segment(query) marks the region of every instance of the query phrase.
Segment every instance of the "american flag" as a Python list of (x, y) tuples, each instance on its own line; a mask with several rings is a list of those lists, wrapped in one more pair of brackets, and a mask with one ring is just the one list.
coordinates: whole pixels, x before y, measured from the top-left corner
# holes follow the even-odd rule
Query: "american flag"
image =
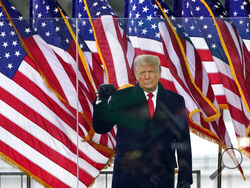
[(246, 55), (248, 59), (247, 63), (245, 67), (245, 72), (246, 82), (249, 83), (250, 83), (250, 2), (247, 0), (236, 0), (238, 1), (232, 0), (225, 0), (225, 7), (229, 14), (230, 18), (236, 27), (247, 49), (243, 52), (247, 53)]
[[(94, 1), (76, 1), (74, 5), (75, 12), (74, 14), (78, 17), (79, 25), (79, 34), (80, 38), (84, 40), (89, 47), (91, 51), (95, 56), (98, 55), (101, 61), (100, 65), (104, 68), (104, 82), (108, 82), (112, 84), (117, 88), (123, 87), (124, 85), (131, 84), (135, 84), (135, 77), (133, 73), (133, 62), (135, 54), (132, 46), (127, 38), (126, 34), (122, 28), (122, 24), (118, 18), (116, 14), (107, 1), (103, 0), (98, 0)], [(115, 142), (116, 126), (110, 131), (112, 132), (107, 133), (108, 137), (112, 142), (113, 148), (115, 148), (116, 140)], [(105, 134), (102, 134), (98, 140), (93, 137), (93, 141), (103, 143), (108, 139), (104, 139)], [(91, 18), (91, 21), (88, 19)]]
[(78, 35), (87, 45), (92, 55), (96, 60), (93, 64), (92, 66), (93, 71), (96, 75), (98, 78), (100, 84), (108, 82), (107, 81), (107, 76), (103, 65), (97, 50), (96, 43), (93, 30), (91, 24), (90, 20), (88, 19), (88, 15), (84, 4), (82, 1), (74, 0), (72, 1), (73, 11), (72, 13), (74, 18), (76, 18), (78, 25), (77, 24), (78, 30)]
[[(219, 1), (192, 1), (188, 0), (189, 6), (185, 11), (189, 11), (192, 16), (199, 19), (195, 19), (196, 23), (205, 39), (213, 56), (214, 61), (215, 61), (220, 74), (223, 85), (225, 89), (225, 93), (227, 100), (228, 107), (232, 118), (235, 130), (236, 136), (239, 138), (245, 138), (249, 124), (250, 115), (248, 106), (249, 98), (246, 85), (250, 83), (244, 82), (244, 77), (241, 66), (245, 65), (246, 61), (242, 52), (244, 50), (242, 41), (237, 32), (229, 20), (225, 19), (228, 15), (224, 8)], [(246, 153), (250, 151), (250, 147), (246, 145)], [(212, 12), (214, 17), (212, 17), (211, 12)]]
[[(194, 89), (194, 86), (189, 76), (186, 65), (185, 66), (183, 58), (174, 35), (169, 26), (162, 22), (163, 15), (155, 1), (145, 1), (141, 0), (139, 1), (125, 1), (125, 16), (129, 17), (127, 25), (127, 30), (133, 45), (136, 49), (137, 53), (144, 53), (156, 55), (161, 58), (162, 68), (162, 77), (161, 81), (165, 87), (181, 94), (185, 99), (188, 116), (192, 114), (193, 116), (189, 119), (190, 129), (199, 135), (210, 139), (226, 147), (231, 146), (231, 142), (225, 127), (217, 125), (221, 123), (225, 124), (219, 119), (213, 122), (207, 122), (201, 117), (201, 113), (205, 113), (207, 109), (203, 109), (202, 106), (206, 108), (209, 106), (202, 104), (202, 101), (204, 96), (200, 95), (199, 100), (196, 100), (199, 93), (191, 92), (190, 88)], [(182, 44), (184, 44), (185, 53), (188, 57), (189, 62), (195, 63), (189, 65), (191, 73), (194, 78), (195, 83), (208, 98), (213, 102), (218, 110), (218, 105), (211, 89), (206, 72), (202, 67), (202, 65), (198, 57), (197, 57), (191, 43), (189, 43), (188, 40), (181, 40)], [(174, 19), (173, 15), (170, 15), (171, 21), (175, 23), (175, 28), (179, 27)], [(172, 12), (165, 5), (164, 10), (169, 14)], [(198, 109), (200, 109), (199, 113), (191, 113)], [(184, 33), (179, 32), (180, 35), (184, 36)], [(159, 28), (158, 25), (159, 21), (161, 22)]]
[(200, 56), (202, 62), (205, 67), (207, 73), (209, 77), (210, 83), (211, 85), (218, 102), (221, 110), (227, 108), (227, 102), (226, 100), (224, 88), (222, 84), (221, 78), (219, 74), (218, 69), (213, 59), (212, 55), (206, 42), (199, 30), (199, 29), (191, 15), (189, 11), (185, 10), (189, 8), (189, 2), (186, 0), (174, 0), (174, 4), (173, 8), (174, 14), (177, 18), (182, 27), (185, 29), (185, 35), (189, 37), (192, 41), (196, 49)]
[[(191, 49), (184, 49), (185, 50), (182, 55), (181, 52), (179, 56), (181, 60), (180, 66), (184, 61), (186, 61), (186, 65), (182, 67), (182, 71), (187, 73), (183, 73), (185, 74), (190, 74), (189, 77), (185, 76), (185, 81), (187, 81), (187, 83), (193, 83), (188, 85), (188, 87), (195, 99), (199, 104), (201, 109), (206, 108), (208, 108), (206, 107), (212, 104), (210, 103), (204, 103), (204, 105), (202, 100), (198, 100), (203, 97), (204, 98), (211, 101), (215, 102), (216, 108), (217, 109), (213, 111), (217, 111), (218, 107), (216, 99), (214, 97), (214, 95), (210, 85), (209, 80), (199, 55), (195, 49), (191, 41), (188, 36), (185, 35), (186, 33), (182, 26), (174, 16), (172, 12), (168, 7), (162, 0), (157, 0), (159, 1), (152, 1), (159, 3), (158, 5), (160, 10), (159, 15), (160, 16), (165, 13), (166, 19), (169, 18), (170, 24), (172, 24), (174, 30), (168, 32), (171, 33), (175, 30), (178, 36), (176, 36), (172, 39), (173, 43), (178, 43), (177, 38), (180, 38), (181, 42), (177, 45)], [(203, 94), (196, 93), (192, 91), (195, 90), (199, 90), (196, 88), (197, 86), (199, 88), (201, 92), (205, 94), (205, 96), (203, 96)], [(161, 34), (165, 35), (164, 30), (160, 30)], [(181, 51), (181, 48), (175, 51)], [(163, 39), (162, 40), (167, 44), (163, 37)], [(186, 60), (182, 57), (186, 56)], [(192, 52), (188, 50), (192, 49)], [(187, 67), (185, 71), (185, 66)], [(163, 24), (161, 23), (161, 25), (165, 25)], [(200, 80), (198, 79), (203, 78)]]
[[(243, 39), (250, 40), (250, 19), (250, 2), (247, 0), (236, 0), (238, 1), (232, 0), (225, 0), (225, 8), (227, 11), (232, 21), (237, 28), (242, 38)], [(246, 46), (250, 47), (249, 42), (247, 43), (248, 45)], [(249, 49), (248, 51), (250, 51)]]
[[(161, 38), (158, 26), (159, 19), (154, 15), (154, 8), (158, 8), (156, 4), (152, 8), (153, 4), (149, 1), (139, 0), (132, 1), (126, 0), (124, 8), (125, 28), (137, 55), (142, 54), (149, 54), (156, 55), (160, 58), (161, 62), (165, 62), (164, 50), (161, 42)], [(176, 91), (172, 78), (169, 71), (169, 69), (166, 64), (165, 66), (162, 66), (162, 76), (161, 83), (167, 88), (171, 90)]]
[[(0, 70), (0, 156), (33, 177), (45, 186), (58, 187), (88, 187), (99, 174), (109, 161), (113, 153), (112, 149), (105, 151), (91, 142), (81, 142), (88, 133), (84, 128), (77, 131), (77, 124), (82, 127), (85, 121), (79, 113), (79, 122), (77, 123), (76, 112), (72, 107), (62, 102), (54, 92), (46, 86), (44, 76), (39, 68), (39, 65), (45, 63), (43, 51), (35, 45), (31, 48), (27, 48), (26, 44), (30, 43), (34, 44), (39, 37), (27, 24), (11, 4), (5, 0), (1, 0), (0, 14), (1, 18), (0, 25), (0, 32), (2, 36), (0, 39), (1, 46), (0, 55), (1, 59)], [(43, 42), (44, 48), (50, 49), (47, 43)], [(41, 58), (38, 65), (35, 58)], [(12, 16), (19, 19), (11, 19), (8, 15)], [(79, 181), (77, 177), (79, 174)]]
[[(77, 45), (73, 39), (67, 26), (65, 23), (65, 19), (63, 19), (60, 12), (60, 8), (55, 1), (47, 0), (42, 1), (36, 0), (32, 1), (33, 9), (32, 14), (33, 21), (33, 25), (34, 29), (50, 46), (54, 53), (50, 55), (53, 56), (53, 60), (48, 62), (51, 65), (43, 65), (47, 67), (51, 67), (51, 70), (46, 70), (45, 76), (50, 80), (55, 82), (55, 80), (57, 81), (56, 85), (60, 85), (63, 90), (63, 93), (67, 93), (68, 90), (74, 91), (76, 93), (69, 95), (65, 94), (67, 98), (72, 98), (73, 101), (78, 101), (80, 105), (80, 111), (90, 112), (89, 102), (91, 105), (95, 97), (96, 85), (94, 81), (94, 77), (92, 75), (88, 78), (87, 72), (90, 74), (90, 64), (92, 64), (92, 59), (87, 59), (89, 51), (87, 47), (83, 41), (79, 40), (79, 45), (81, 50), (85, 52), (83, 61), (81, 61), (81, 57), (78, 55), (78, 64), (76, 61), (76, 53)], [(77, 96), (76, 91), (76, 78), (77, 70), (79, 73), (78, 78), (80, 87), (79, 92), (79, 96)], [(87, 64), (86, 65), (87, 69), (84, 68), (83, 63)], [(61, 75), (56, 74), (57, 70)], [(54, 77), (50, 76), (54, 73)], [(69, 88), (70, 85), (73, 88)], [(82, 100), (78, 100), (77, 97), (80, 99)], [(76, 108), (76, 105), (73, 106)], [(48, 19), (53, 18), (55, 19)]]
[(107, 76), (107, 82), (111, 83), (117, 88), (122, 87), (127, 84), (135, 84), (135, 78), (133, 74), (133, 62), (135, 54), (130, 42), (127, 38), (126, 33), (124, 32), (121, 20), (119, 20), (117, 15), (111, 7), (106, 0), (96, 0), (92, 1), (88, 0), (82, 1), (76, 1), (75, 5), (76, 15), (80, 18), (91, 18), (92, 20), (90, 23), (84, 19), (80, 19), (80, 35), (84, 40), (89, 39), (89, 42), (85, 42), (90, 45), (92, 39), (93, 42), (93, 34), (95, 39), (95, 45), (91, 45), (91, 49), (96, 49), (100, 57)]
[[(100, 135), (93, 132), (92, 125), (92, 116), (93, 108), (92, 104), (96, 96), (95, 91), (99, 86), (103, 77), (103, 69), (97, 69), (96, 65), (100, 65), (96, 58), (88, 48), (84, 41), (78, 36), (80, 47), (83, 52), (84, 58), (78, 57), (78, 64), (76, 61), (76, 42), (78, 41), (74, 41), (68, 27), (65, 23), (65, 19), (62, 19), (62, 12), (60, 13), (59, 9), (63, 9), (55, 2), (50, 0), (46, 0), (42, 2), (35, 0), (33, 3), (33, 10), (34, 18), (39, 18), (34, 20), (34, 25), (39, 34), (50, 44), (56, 54), (61, 57), (66, 57), (60, 59), (61, 67), (65, 67), (64, 69), (68, 77), (72, 76), (71, 80), (76, 87), (76, 77), (77, 71), (79, 72), (78, 76), (79, 84), (79, 94), (75, 94), (80, 100), (81, 109), (83, 109), (83, 113), (86, 114), (88, 119), (90, 123), (88, 126), (91, 131), (90, 131), (87, 139), (91, 139), (96, 143), (101, 144), (110, 148), (115, 149), (115, 134), (114, 130), (107, 134)], [(86, 73), (87, 71), (91, 72), (91, 76), (89, 79)], [(51, 37), (48, 37), (46, 33), (51, 32)], [(86, 64), (87, 70), (83, 66), (84, 62)], [(67, 89), (67, 84), (63, 86)], [(51, 17), (56, 19), (51, 20)], [(76, 23), (75, 19), (72, 21)], [(89, 83), (93, 80), (92, 84)], [(58, 30), (57, 28), (63, 28)], [(67, 66), (73, 66), (69, 68)], [(81, 54), (80, 50), (78, 53)], [(93, 86), (94, 88), (90, 87)]]
[[(74, 56), (76, 54), (76, 50), (75, 46), (77, 41), (73, 41), (72, 35), (69, 31), (69, 27), (65, 23), (65, 19), (62, 19), (63, 15), (63, 11), (59, 11), (59, 9), (62, 10), (58, 3), (50, 0), (46, 0), (42, 2), (40, 1), (33, 1), (33, 10), (34, 18), (46, 18), (44, 19), (35, 19), (34, 25), (37, 30), (42, 37), (49, 42), (57, 55), (61, 57), (71, 57), (67, 59), (65, 58), (59, 62), (65, 67), (65, 62), (69, 64), (78, 64), (75, 62), (70, 62), (71, 59), (75, 59)], [(115, 148), (115, 135), (116, 129), (114, 129), (108, 133), (100, 135), (93, 132), (92, 125), (92, 116), (93, 108), (92, 104), (95, 98), (95, 93), (93, 89), (90, 84), (86, 85), (89, 81), (85, 70), (83, 66), (83, 62), (79, 56), (78, 60), (79, 76), (79, 93), (78, 97), (82, 103), (81, 102), (83, 113), (88, 115), (87, 117), (91, 125), (85, 129), (90, 130), (86, 139), (94, 142), (103, 146), (106, 146), (114, 150)], [(94, 65), (100, 65), (96, 58), (89, 50), (84, 41), (78, 36), (80, 46), (84, 53), (84, 57), (85, 57), (87, 61), (88, 70), (90, 70), (92, 75), (91, 80), (94, 80), (95, 88), (98, 88), (101, 83), (99, 79), (99, 73), (103, 79), (103, 71), (99, 72)], [(53, 38), (49, 38), (45, 35), (49, 30), (52, 36), (53, 34)], [(70, 72), (67, 72), (68, 75), (75, 75), (72, 68), (71, 67)], [(53, 21), (47, 19), (51, 17), (55, 18)], [(78, 20), (71, 20), (76, 24)], [(61, 30), (57, 30), (57, 28), (65, 28)], [(65, 47), (64, 40), (68, 44)], [(73, 84), (74, 83), (75, 76), (72, 80)], [(43, 26), (45, 23), (48, 28)], [(62, 46), (64, 46), (62, 50)], [(57, 49), (60, 48), (60, 50)], [(67, 68), (64, 69), (67, 70)], [(67, 85), (64, 86), (67, 87)]]
[[(216, 135), (216, 136), (219, 141), (220, 142), (217, 141), (218, 145), (225, 149), (228, 148), (232, 148), (232, 144), (228, 133), (225, 126), (223, 119), (223, 117), (218, 117), (220, 118), (216, 120), (218, 121), (211, 122), (209, 123), (209, 127), (204, 123), (201, 120), (200, 124), (207, 129), (207, 133), (205, 138), (209, 138), (207, 139), (211, 141), (212, 137), (209, 137), (209, 132), (211, 132)], [(166, 13), (165, 16), (167, 19), (167, 14), (172, 18), (171, 20), (175, 30), (176, 30), (180, 37), (186, 39), (186, 43), (188, 43), (189, 39), (187, 34), (180, 23), (178, 23), (167, 6), (163, 1), (156, 1), (159, 6), (161, 10), (161, 11)], [(235, 153), (230, 150), (228, 153), (231, 157), (235, 164), (238, 164), (238, 169), (242, 175), (244, 180), (245, 178), (244, 173), (237, 159), (236, 158)], [(203, 93), (208, 96), (208, 97), (211, 101), (213, 101), (214, 105), (218, 107), (217, 101), (214, 97), (213, 93), (205, 93), (203, 92), (207, 90), (202, 90)], [(174, 41), (173, 42), (175, 41), (170, 39), (175, 37), (168, 37), (165, 33), (165, 38), (170, 38), (164, 41), (167, 46), (170, 40), (170, 42)], [(206, 74), (203, 75), (203, 77), (198, 77), (201, 75), (197, 74), (191, 74), (196, 76), (194, 77), (196, 78), (205, 79), (206, 81)], [(193, 129), (195, 128), (194, 134), (195, 132), (196, 134), (198, 129), (199, 132), (199, 127), (190, 124)], [(199, 58), (197, 59), (196, 57), (195, 61), (199, 63), (199, 64), (203, 64), (202, 63)], [(187, 63), (191, 64), (194, 60), (190, 59), (192, 60)], [(164, 33), (168, 30), (164, 29), (162, 33)], [(209, 89), (209, 82), (207, 86)], [(183, 44), (185, 44), (184, 42), (183, 40)], [(189, 55), (187, 52), (187, 56)], [(198, 69), (195, 71), (199, 71)], [(214, 140), (212, 141), (216, 141), (216, 139)], [(193, 45), (192, 48), (194, 48)], [(169, 55), (171, 54), (170, 52)]]

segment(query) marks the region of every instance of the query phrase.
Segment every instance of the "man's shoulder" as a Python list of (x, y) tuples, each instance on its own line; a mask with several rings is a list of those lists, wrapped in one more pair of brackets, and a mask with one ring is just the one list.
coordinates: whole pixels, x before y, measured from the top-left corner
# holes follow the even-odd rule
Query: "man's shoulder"
[(133, 92), (134, 92), (135, 88), (135, 86), (132, 86), (124, 88), (117, 90), (114, 94), (114, 96), (121, 97), (127, 95), (128, 95)]
[(164, 88), (164, 93), (174, 97), (181, 98), (183, 98), (183, 96), (177, 93), (170, 90)]
[(163, 85), (159, 83), (159, 90), (162, 91), (163, 94), (175, 97), (179, 98), (183, 98), (182, 95), (179, 94), (175, 92), (170, 90), (163, 87)]
[(143, 92), (139, 90), (137, 86), (133, 86), (131, 87), (130, 87), (118, 90), (111, 96), (110, 101), (109, 101), (111, 106), (115, 108), (121, 108), (133, 105), (135, 103), (137, 103), (143, 100), (145, 98), (141, 97), (145, 94)]
[(161, 92), (157, 93), (159, 94), (158, 100), (159, 98), (159, 104), (165, 105), (167, 107), (172, 110), (173, 110), (184, 107), (185, 105), (185, 101), (183, 96), (177, 93), (167, 89), (163, 88), (162, 87)]

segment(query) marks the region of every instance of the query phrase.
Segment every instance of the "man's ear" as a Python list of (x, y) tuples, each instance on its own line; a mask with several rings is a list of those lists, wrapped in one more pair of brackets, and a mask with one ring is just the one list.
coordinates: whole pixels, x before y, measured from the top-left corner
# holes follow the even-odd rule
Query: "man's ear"
[(138, 75), (135, 73), (134, 72), (137, 82), (138, 80)]

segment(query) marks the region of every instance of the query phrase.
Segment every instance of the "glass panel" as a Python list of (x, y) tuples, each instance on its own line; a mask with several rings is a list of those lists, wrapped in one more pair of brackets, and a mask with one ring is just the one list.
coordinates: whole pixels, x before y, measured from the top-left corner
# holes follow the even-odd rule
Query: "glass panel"
[[(200, 24), (200, 18), (177, 18), (173, 25), (162, 19), (114, 19), (110, 17), (99, 19), (76, 19), (66, 18), (49, 18), (21, 19), (28, 24), (24, 26), (20, 19), (13, 19), (16, 28), (10, 26), (0, 33), (0, 44), (3, 48), (0, 62), (10, 69), (16, 65), (17, 69), (4, 78), (4, 82), (0, 83), (7, 98), (1, 97), (1, 108), (8, 109), (1, 112), (4, 123), (0, 125), (3, 143), (10, 147), (0, 152), (10, 157), (11, 149), (17, 154), (21, 153), (20, 160), (29, 159), (34, 164), (61, 180), (66, 177), (68, 185), (74, 187), (81, 187), (86, 179), (90, 182), (96, 178), (93, 188), (111, 187), (113, 164), (99, 174), (98, 165), (105, 166), (108, 162), (116, 143), (115, 139), (116, 127), (108, 134), (99, 135), (93, 132), (92, 127), (93, 103), (96, 98), (100, 84), (111, 82), (118, 90), (129, 84), (136, 85), (134, 73), (133, 61), (136, 54), (153, 54), (160, 57), (162, 69), (161, 82), (165, 88), (184, 95), (188, 113), (203, 106), (194, 100), (197, 99), (193, 90), (198, 88), (189, 86), (192, 80), (205, 94), (209, 89), (205, 85), (209, 80), (212, 84), (211, 91), (213, 90), (217, 102), (221, 105), (227, 100), (220, 75), (217, 66), (221, 65), (218, 59), (228, 58), (226, 53), (214, 48), (219, 47), (224, 50), (220, 38), (213, 43), (209, 41), (218, 33), (218, 28), (211, 29), (214, 25), (212, 18), (204, 18), (207, 24)], [(216, 181), (212, 181), (209, 177), (217, 168), (218, 146), (191, 133), (191, 138), (193, 158), (193, 170), (201, 170), (201, 187), (216, 187)], [(0, 161), (0, 187), (27, 187), (27, 176), (20, 171)], [(223, 183), (226, 187), (248, 186), (242, 179), (240, 172), (236, 170), (225, 169), (222, 173)], [(238, 28), (244, 44), (249, 53), (250, 48), (249, 35), (249, 18), (231, 18), (231, 20)], [(224, 110), (223, 117), (234, 147), (238, 145), (232, 118), (228, 110)], [(197, 72), (194, 62), (190, 61), (193, 57), (189, 54), (196, 49), (204, 68)], [(244, 156), (242, 166), (247, 180), (250, 178), (250, 160)], [(187, 55), (182, 65), (189, 69), (184, 73), (176, 55)], [(199, 113), (193, 113), (193, 124), (199, 124), (202, 117)], [(11, 64), (9, 55), (23, 58), (16, 64)], [(198, 187), (199, 176), (193, 171), (194, 182), (192, 187)], [(205, 125), (212, 133), (217, 134), (217, 128), (210, 124)], [(170, 50), (170, 41), (178, 48), (176, 54)], [(42, 187), (43, 186), (32, 179), (31, 188)], [(4, 36), (7, 32), (18, 37), (4, 40)], [(9, 46), (15, 46), (20, 44), (19, 49), (13, 48), (11, 52), (4, 51)], [(195, 77), (202, 72), (207, 74), (203, 79)], [(246, 23), (244, 30), (240, 30), (238, 23)], [(28, 166), (24, 167), (35, 175), (36, 171)], [(219, 25), (226, 19), (216, 18)], [(10, 86), (21, 85), (15, 91)], [(206, 116), (207, 109), (203, 108), (202, 113)], [(226, 70), (231, 70), (228, 62), (227, 62)], [(0, 24), (5, 23), (6, 19), (1, 19)], [(1, 78), (3, 78), (3, 70), (1, 66)], [(177, 32), (172, 32), (172, 26)], [(225, 34), (221, 28), (221, 35)], [(178, 47), (181, 43), (183, 48)], [(172, 38), (168, 38), (170, 33)]]

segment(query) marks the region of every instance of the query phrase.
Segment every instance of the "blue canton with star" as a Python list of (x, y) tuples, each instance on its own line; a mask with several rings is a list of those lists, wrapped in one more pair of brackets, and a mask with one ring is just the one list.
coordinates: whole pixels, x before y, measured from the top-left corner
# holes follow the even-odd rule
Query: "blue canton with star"
[[(220, 59), (226, 63), (228, 64), (228, 61), (225, 54), (217, 31), (213, 20), (210, 14), (207, 9), (200, 1), (196, 0), (188, 0), (189, 5), (188, 8), (184, 9), (184, 11), (189, 11), (191, 15), (194, 19), (194, 21), (202, 34), (207, 43), (212, 55)], [(215, 0), (206, 0), (207, 3), (213, 12), (214, 16), (218, 19), (223, 19), (224, 21), (228, 20), (228, 15), (223, 6), (219, 1)]]
[(230, 15), (232, 21), (238, 30), (240, 34), (240, 35), (243, 39), (247, 39), (250, 40), (250, 2), (247, 0), (226, 0), (225, 3), (225, 7), (229, 14), (229, 17)]
[[(33, 19), (34, 17), (33, 24), (34, 30), (38, 32), (46, 42), (52, 45), (56, 46), (65, 50), (67, 50), (70, 46), (69, 44), (73, 39), (62, 17), (58, 7), (59, 6), (55, 1), (47, 0), (33, 0)], [(66, 15), (65, 15), (68, 20), (70, 20)], [(75, 30), (74, 28), (71, 29)]]
[[(125, 14), (124, 12), (125, 17), (129, 18), (127, 25), (127, 33), (131, 36), (135, 36), (143, 38), (147, 38), (159, 41), (161, 41), (160, 36), (158, 25), (159, 22), (166, 22), (164, 16), (164, 15), (161, 10), (158, 6), (156, 2), (152, 0), (147, 1), (143, 0), (129, 0), (125, 1)], [(189, 39), (187, 34), (182, 26), (179, 21), (174, 15), (164, 1), (160, 0), (158, 0), (164, 12), (169, 18), (172, 24), (178, 35), (186, 40), (188, 40), (191, 42)]]
[[(84, 3), (83, 1), (85, 0), (76, 0), (75, 5), (75, 9), (74, 16), (78, 18), (78, 22), (79, 34), (83, 40), (87, 40), (94, 41), (94, 33), (90, 23), (86, 8)], [(114, 10), (112, 8), (108, 3), (106, 0), (87, 0), (86, 2), (91, 15), (92, 21), (96, 18), (99, 18), (100, 16), (107, 15), (111, 15), (115, 17), (118, 17)]]
[[(179, 37), (183, 38), (184, 39), (190, 43), (192, 44), (192, 43), (187, 32), (186, 33), (185, 29), (181, 23), (181, 20), (175, 17), (174, 13), (171, 10), (163, 0), (158, 0), (158, 1), (160, 4), (164, 12), (169, 18), (171, 22)], [(159, 15), (163, 14), (160, 9), (158, 9)]]
[[(7, 15), (5, 13), (2, 8), (1, 6), (0, 8), (0, 72), (12, 79), (13, 78), (21, 63), (26, 55), (26, 53), (22, 46), (21, 47), (21, 42), (14, 28), (8, 19)], [(12, 19), (12, 20), (15, 24), (18, 30), (20, 35), (23, 37), (28, 37), (33, 34), (32, 29), (29, 28), (27, 23), (23, 20), (23, 18), (20, 14), (20, 13), (15, 10), (15, 7), (11, 6), (8, 2), (4, 4), (10, 16), (17, 19)]]
[(23, 17), (19, 11), (17, 11), (15, 7), (8, 2), (8, 0), (2, 0), (3, 3), (9, 15), (12, 20), (13, 23), (17, 29), (22, 39), (27, 38), (37, 33), (29, 26), (28, 21), (28, 20), (23, 19)]
[(185, 30), (186, 31), (185, 35), (191, 37), (202, 37), (202, 35), (200, 32), (200, 31), (190, 13), (190, 5), (188, 1), (189, 0), (175, 0), (174, 9), (173, 7), (174, 14), (179, 21), (182, 26)]
[(160, 15), (159, 16), (158, 7), (156, 3), (154, 5), (151, 1), (139, 0), (126, 0), (125, 3), (124, 17), (129, 19), (127, 20), (126, 27), (126, 31), (129, 36), (135, 36), (143, 38), (153, 39), (154, 40), (161, 41), (160, 36), (159, 28), (158, 27), (159, 18), (164, 16)]

